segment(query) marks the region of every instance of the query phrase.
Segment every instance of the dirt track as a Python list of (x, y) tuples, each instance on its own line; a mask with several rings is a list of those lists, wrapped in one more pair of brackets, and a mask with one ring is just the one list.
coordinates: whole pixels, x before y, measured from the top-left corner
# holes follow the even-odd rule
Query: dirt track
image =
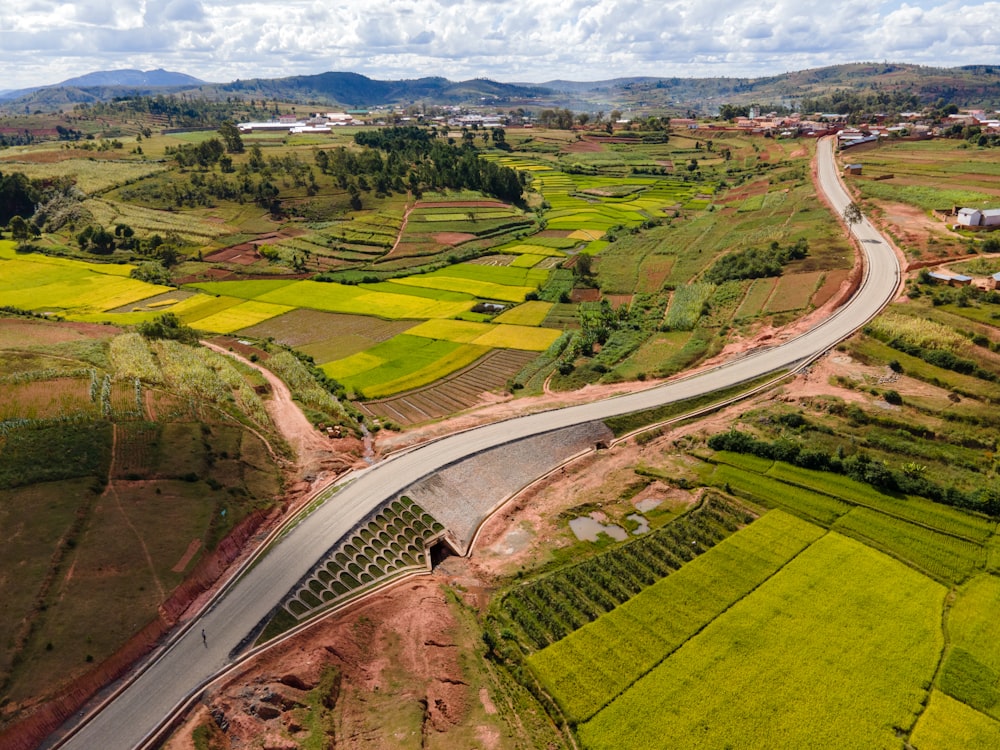
[(201, 341), (203, 345), (217, 352), (235, 359), (259, 371), (269, 384), (272, 397), (264, 402), (267, 411), (276, 428), (293, 449), (297, 458), (295, 473), (300, 479), (308, 477), (310, 482), (320, 482), (329, 478), (330, 474), (340, 474), (355, 465), (360, 451), (360, 441), (350, 438), (332, 440), (322, 435), (308, 420), (293, 399), (290, 391), (283, 381), (269, 370), (230, 350), (208, 341)]

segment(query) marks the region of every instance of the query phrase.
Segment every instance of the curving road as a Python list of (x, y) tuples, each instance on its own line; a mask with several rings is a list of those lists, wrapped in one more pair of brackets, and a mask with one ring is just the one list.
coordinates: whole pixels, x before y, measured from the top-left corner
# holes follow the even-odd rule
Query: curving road
[[(749, 354), (706, 372), (645, 390), (592, 403), (517, 418), (463, 432), (391, 458), (359, 474), (346, 487), (328, 489), (326, 502), (293, 530), (174, 641), (160, 657), (62, 746), (66, 748), (132, 748), (140, 745), (187, 696), (231, 664), (230, 653), (339, 537), (346, 533), (378, 505), (411, 484), (442, 467), (486, 449), (532, 435), (686, 399), (798, 365), (824, 352), (867, 322), (894, 296), (900, 282), (900, 270), (893, 249), (866, 219), (851, 227), (862, 246), (866, 261), (864, 281), (852, 300), (814, 329), (782, 345)], [(838, 176), (829, 138), (819, 143), (817, 159), (819, 185), (838, 216), (850, 202)]]

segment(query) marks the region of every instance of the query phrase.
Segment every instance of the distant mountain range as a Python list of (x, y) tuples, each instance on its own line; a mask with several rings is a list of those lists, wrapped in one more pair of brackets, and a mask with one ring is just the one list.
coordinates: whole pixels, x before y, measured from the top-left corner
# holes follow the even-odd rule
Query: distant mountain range
[(714, 114), (722, 104), (797, 107), (801, 102), (851, 92), (868, 97), (891, 98), (903, 93), (919, 104), (952, 103), (962, 107), (1000, 108), (1000, 66), (972, 65), (955, 68), (936, 68), (906, 64), (882, 63), (851, 63), (758, 78), (735, 77), (691, 78), (639, 76), (587, 82), (554, 80), (543, 83), (503, 83), (484, 78), (455, 82), (439, 77), (391, 81), (376, 80), (356, 73), (334, 72), (269, 79), (262, 78), (210, 84), (185, 74), (161, 70), (123, 70), (95, 72), (46, 87), (0, 92), (0, 108), (9, 112), (50, 111), (76, 104), (103, 101), (124, 96), (183, 93), (212, 100), (232, 98), (279, 100), (309, 105), (346, 108), (384, 106), (485, 104), (506, 109), (521, 107), (564, 107), (577, 111), (611, 110)]
[(120, 87), (145, 90), (182, 87), (187, 88), (196, 87), (205, 83), (190, 75), (158, 69), (146, 71), (131, 69), (121, 69), (109, 71), (99, 71), (68, 79), (59, 83), (45, 86), (0, 91), (0, 101), (26, 98), (41, 90), (76, 89), (110, 89)]

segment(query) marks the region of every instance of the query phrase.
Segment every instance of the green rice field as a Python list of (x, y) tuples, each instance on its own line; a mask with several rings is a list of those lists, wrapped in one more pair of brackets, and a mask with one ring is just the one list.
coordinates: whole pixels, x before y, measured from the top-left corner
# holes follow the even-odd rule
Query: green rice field
[(694, 634), (768, 578), (822, 534), (824, 530), (779, 511), (772, 511), (610, 612), (558, 642), (530, 656), (527, 661), (546, 689), (573, 721), (583, 721), (594, 715)]
[(323, 372), (355, 391), (363, 390), (366, 397), (378, 397), (406, 390), (430, 383), (473, 362), (488, 351), (490, 347), (437, 340), (406, 334), (400, 334), (365, 351), (340, 360), (322, 364)]
[(912, 726), (920, 712), (944, 642), (939, 616), (947, 589), (879, 552), (838, 534), (829, 534), (816, 541), (776, 574), (718, 617), (593, 718), (579, 727), (580, 740), (585, 748), (744, 747), (790, 748), (817, 747), (862, 748), (899, 746), (895, 728)]

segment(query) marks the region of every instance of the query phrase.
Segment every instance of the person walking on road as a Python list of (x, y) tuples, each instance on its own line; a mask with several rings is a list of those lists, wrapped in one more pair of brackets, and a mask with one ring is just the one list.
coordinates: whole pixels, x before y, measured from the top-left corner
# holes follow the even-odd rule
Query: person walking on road
[(207, 649), (207, 638), (206, 633), (204, 629), (202, 629), (201, 632), (201, 636), (204, 644)]

